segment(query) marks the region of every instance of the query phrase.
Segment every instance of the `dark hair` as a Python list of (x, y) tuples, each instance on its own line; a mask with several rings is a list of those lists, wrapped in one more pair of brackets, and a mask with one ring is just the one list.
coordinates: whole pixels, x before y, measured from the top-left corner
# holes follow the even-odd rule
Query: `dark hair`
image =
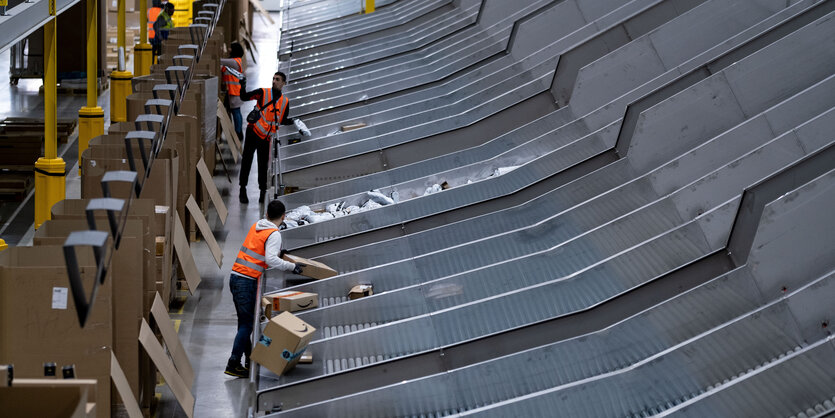
[(230, 51), (230, 56), (233, 58), (240, 58), (244, 56), (244, 50), (242, 46), (238, 42), (234, 42), (231, 44)]
[(267, 220), (274, 220), (278, 219), (283, 215), (284, 215), (286, 210), (284, 205), (281, 201), (277, 200), (272, 200), (267, 207)]
[(286, 74), (280, 71), (278, 71), (273, 75), (278, 75), (282, 77), (282, 79), (285, 83), (287, 82), (287, 78)]
[(168, 2), (164, 4), (164, 9), (169, 9), (167, 8), (173, 9), (175, 8), (174, 4), (170, 2)]

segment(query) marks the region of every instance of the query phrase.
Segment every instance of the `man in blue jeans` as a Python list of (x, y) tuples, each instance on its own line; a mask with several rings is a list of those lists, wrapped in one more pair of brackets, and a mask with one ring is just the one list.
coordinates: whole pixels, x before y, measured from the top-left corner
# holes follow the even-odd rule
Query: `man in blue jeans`
[[(237, 377), (246, 377), (249, 373), (251, 347), (251, 339), (257, 306), (256, 296), (260, 279), (267, 268), (277, 268), (299, 274), (303, 266), (286, 261), (281, 258), (281, 237), (277, 227), (284, 221), (285, 207), (280, 201), (274, 200), (267, 205), (266, 219), (262, 219), (252, 225), (237, 256), (230, 279), (230, 287), (238, 318), (237, 332), (225, 374)], [(244, 354), (246, 358), (245, 366), (241, 366), (241, 358)]]

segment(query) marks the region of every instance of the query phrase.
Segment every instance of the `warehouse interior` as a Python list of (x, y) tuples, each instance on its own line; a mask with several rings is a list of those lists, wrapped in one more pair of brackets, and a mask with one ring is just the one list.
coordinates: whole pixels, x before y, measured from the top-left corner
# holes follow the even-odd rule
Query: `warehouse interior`
[[(835, 0), (108, 0), (0, 0), (0, 138), (0, 415), (27, 417), (650, 417), (835, 417), (835, 345), (830, 326), (835, 310)], [(252, 286), (243, 300), (236, 280), (242, 277)], [(275, 236), (280, 235), (281, 253), (268, 253)], [(249, 336), (241, 358), (236, 335)], [(243, 55), (233, 69), (238, 44)]]

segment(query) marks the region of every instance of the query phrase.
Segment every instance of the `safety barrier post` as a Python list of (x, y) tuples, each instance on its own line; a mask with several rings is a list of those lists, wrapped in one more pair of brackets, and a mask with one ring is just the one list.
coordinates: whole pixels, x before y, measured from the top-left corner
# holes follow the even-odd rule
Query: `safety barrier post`
[(34, 164), (35, 178), (35, 228), (39, 228), (42, 223), (50, 219), (50, 211), (52, 206), (65, 198), (65, 162), (57, 154), (57, 66), (56, 35), (56, 15), (55, 0), (49, 0), (48, 8), (51, 18), (44, 26), (44, 112), (45, 116), (44, 123), (45, 130), (44, 157), (39, 158)]
[(86, 4), (86, 19), (87, 39), (86, 47), (87, 61), (86, 65), (87, 73), (87, 105), (79, 109), (79, 117), (78, 158), (79, 170), (81, 167), (81, 158), (83, 151), (87, 149), (90, 139), (104, 134), (104, 110), (97, 105), (98, 91), (98, 39), (97, 1), (88, 0)]
[(127, 58), (126, 55), (125, 26), (125, 0), (119, 0), (118, 5), (118, 11), (117, 38), (119, 58), (118, 70), (111, 72), (111, 90), (110, 113), (111, 122), (127, 122), (126, 98), (131, 93), (131, 80), (133, 76), (131, 72), (127, 71), (125, 62)]
[(148, 31), (147, 27), (148, 19), (148, 13), (147, 0), (140, 0), (140, 42), (134, 46), (134, 73), (139, 76), (149, 75), (152, 62), (152, 47), (148, 42)]

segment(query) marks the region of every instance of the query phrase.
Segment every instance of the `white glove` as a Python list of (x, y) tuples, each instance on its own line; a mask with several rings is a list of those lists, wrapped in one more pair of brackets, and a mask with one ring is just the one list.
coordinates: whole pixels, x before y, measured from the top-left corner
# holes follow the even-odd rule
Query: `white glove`
[(293, 119), (294, 125), (303, 136), (311, 136), (311, 133), (302, 120), (295, 118), (297, 119)]

